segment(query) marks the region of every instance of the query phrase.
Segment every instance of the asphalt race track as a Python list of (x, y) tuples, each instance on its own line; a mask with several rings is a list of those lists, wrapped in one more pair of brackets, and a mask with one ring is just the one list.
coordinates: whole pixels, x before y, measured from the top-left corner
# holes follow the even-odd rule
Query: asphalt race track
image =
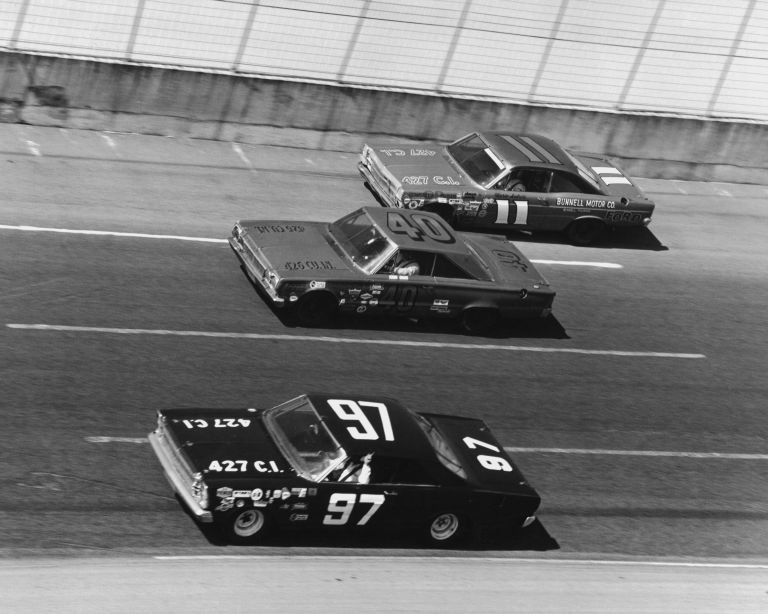
[[(640, 180), (658, 206), (649, 230), (611, 235), (601, 247), (576, 248), (553, 236), (510, 236), (557, 289), (553, 317), (534, 328), (509, 326), (493, 337), (467, 337), (451, 327), (408, 322), (342, 320), (327, 328), (299, 328), (268, 307), (245, 278), (225, 240), (236, 218), (332, 220), (373, 200), (357, 176), (353, 154), (0, 124), (0, 351), (2, 439), (0, 450), (0, 591), (19, 612), (35, 611), (35, 590), (52, 597), (77, 574), (90, 573), (108, 593), (115, 565), (154, 595), (158, 573), (192, 601), (203, 583), (240, 599), (317, 611), (332, 577), (360, 579), (355, 590), (375, 594), (376, 574), (390, 574), (400, 611), (464, 611), (472, 603), (450, 596), (457, 578), (485, 605), (489, 587), (508, 574), (528, 580), (496, 590), (501, 604), (518, 594), (546, 594), (550, 600), (532, 600), (528, 611), (657, 611), (742, 612), (768, 611), (768, 331), (764, 309), (768, 295), (768, 186)], [(269, 406), (307, 391), (362, 391), (396, 397), (415, 409), (485, 418), (543, 498), (539, 521), (525, 532), (468, 552), (432, 552), (396, 541), (335, 545), (309, 538), (278, 541), (259, 548), (226, 547), (199, 530), (175, 500), (145, 439), (160, 406)], [(240, 592), (249, 560), (263, 571), (272, 556), (275, 568), (306, 569), (306, 599), (284, 600), (291, 583), (270, 571), (275, 591)], [(73, 595), (55, 611), (96, 611), (99, 597), (89, 597), (90, 610)], [(394, 573), (410, 560), (419, 560), (421, 572)], [(443, 579), (413, 587), (413, 573)], [(217, 570), (207, 581), (200, 566)], [(698, 600), (682, 599), (698, 586)], [(318, 560), (330, 566), (317, 577)]]

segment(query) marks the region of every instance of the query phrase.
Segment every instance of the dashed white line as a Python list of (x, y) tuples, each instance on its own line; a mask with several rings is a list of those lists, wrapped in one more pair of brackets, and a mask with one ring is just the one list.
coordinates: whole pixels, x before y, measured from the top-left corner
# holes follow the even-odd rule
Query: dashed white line
[(152, 239), (174, 240), (200, 242), (213, 243), (227, 243), (226, 239), (196, 237), (185, 236), (124, 232), (112, 231), (86, 230), (82, 230), (54, 228), (20, 225), (0, 225), (0, 229), (7, 230), (13, 230), (35, 232), (48, 232), (70, 234), (122, 237)]
[(602, 455), (625, 456), (660, 457), (683, 458), (737, 460), (768, 460), (768, 454), (736, 453), (704, 452), (664, 451), (642, 450), (591, 449), (567, 448), (508, 447), (503, 448), (508, 452), (518, 454), (532, 453), (574, 455)]
[(245, 154), (239, 144), (235, 142), (232, 143), (232, 148), (235, 152), (246, 165), (249, 168), (254, 168), (249, 158)]
[(319, 342), (342, 344), (380, 345), (405, 347), (473, 350), (576, 354), (602, 356), (694, 359), (707, 358), (704, 354), (688, 353), (636, 351), (524, 346), (489, 344), (478, 344), (378, 339), (363, 339), (321, 336), (202, 331), (184, 330), (146, 329), (77, 326), (41, 324), (8, 323), (5, 327), (20, 330), (51, 331), (135, 335), (148, 335), (253, 340), (286, 341)]
[(32, 154), (36, 156), (40, 156), (42, 155), (39, 148), (39, 144), (31, 140), (26, 139), (25, 143)]
[[(768, 460), (768, 454), (746, 453), (698, 452), (641, 450), (593, 449), (567, 448), (521, 447), (509, 446), (504, 446), (504, 450), (513, 454), (548, 454), (571, 455), (602, 455), (639, 457), (682, 458), (716, 460), (758, 460), (763, 461)], [(83, 439), (89, 443), (101, 444), (106, 443), (119, 443), (142, 444), (148, 443), (148, 439), (144, 437), (95, 436), (87, 436)]]
[(620, 269), (624, 267), (616, 263), (599, 262), (579, 261), (564, 261), (548, 260), (532, 259), (531, 262), (538, 264), (560, 265), (571, 266), (581, 266), (614, 269)]
[[(47, 232), (69, 234), (124, 237), (130, 238), (160, 239), (223, 244), (227, 243), (227, 239), (158, 234), (129, 232), (71, 229), (33, 226), (27, 225), (0, 225), (0, 229), (33, 232)], [(567, 261), (532, 259), (533, 263), (537, 264), (592, 267), (614, 269), (622, 269), (622, 265), (615, 263), (580, 261)]]

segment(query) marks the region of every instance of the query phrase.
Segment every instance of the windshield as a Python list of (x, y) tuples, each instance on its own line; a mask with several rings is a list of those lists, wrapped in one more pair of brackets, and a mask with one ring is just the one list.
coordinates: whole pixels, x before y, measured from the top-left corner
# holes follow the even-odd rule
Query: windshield
[(466, 479), (467, 475), (459, 459), (442, 434), (428, 419), (419, 414), (415, 414), (418, 423), (422, 430), (426, 435), (436, 454), (439, 461), (448, 469), (459, 477)]
[(477, 134), (454, 143), (447, 147), (448, 152), (462, 169), (477, 183), (485, 186), (490, 183), (496, 183), (501, 174), (506, 171), (504, 164), (492, 150)]
[(330, 230), (354, 263), (370, 275), (376, 270), (387, 260), (391, 257), (396, 249), (396, 245), (381, 233), (364, 211), (357, 211), (331, 224)]
[(306, 397), (300, 397), (268, 411), (264, 414), (265, 424), (281, 451), (299, 475), (307, 479), (318, 482), (342, 463), (347, 456), (346, 452), (327, 428), (319, 415)]

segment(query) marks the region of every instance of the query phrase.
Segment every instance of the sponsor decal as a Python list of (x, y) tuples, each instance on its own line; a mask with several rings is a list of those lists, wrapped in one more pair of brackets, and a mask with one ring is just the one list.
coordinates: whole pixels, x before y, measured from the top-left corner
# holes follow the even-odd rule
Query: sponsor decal
[(379, 152), (389, 157), (395, 156), (400, 157), (407, 155), (405, 151), (401, 149), (391, 148), (386, 149), (379, 149)]
[(611, 200), (586, 199), (569, 197), (556, 197), (556, 205), (563, 207), (593, 208), (606, 209), (616, 209), (616, 202)]
[(406, 176), (401, 179), (402, 183), (406, 185), (427, 185), (429, 181), (429, 176)]
[(278, 233), (284, 233), (305, 232), (305, 227), (301, 225), (291, 224), (276, 224), (274, 225), (257, 225), (252, 227), (252, 230), (263, 234)]
[(251, 498), (251, 491), (249, 490), (234, 490), (232, 494), (233, 498)]
[(317, 494), (317, 488), (309, 488), (307, 491), (307, 495), (310, 496), (316, 496)]
[(449, 299), (435, 299), (430, 309), (432, 311), (436, 311), (441, 313), (445, 313), (449, 311)]
[(434, 150), (424, 149), (416, 149), (412, 148), (410, 151), (410, 156), (424, 156), (431, 157), (436, 155), (436, 152)]
[(433, 176), (432, 181), (439, 185), (461, 185), (461, 182), (454, 178), (449, 176), (445, 177), (441, 176)]
[(361, 289), (357, 288), (353, 288), (348, 290), (348, 295), (349, 293), (350, 297), (357, 296), (361, 293)]
[(295, 487), (296, 488), (291, 488), (291, 494), (300, 498), (305, 498), (307, 495), (307, 488), (303, 488)]
[(308, 514), (300, 513), (294, 513), (289, 516), (289, 520), (293, 522), (304, 521), (308, 520)]
[(233, 496), (233, 492), (232, 488), (226, 487), (219, 487), (216, 492), (216, 496), (220, 498), (229, 498)]
[(369, 302), (369, 306), (377, 306), (378, 304), (378, 299), (371, 299)]
[(309, 286), (312, 289), (322, 289), (326, 287), (326, 282), (323, 281), (311, 280)]
[(359, 313), (363, 313), (367, 310), (367, 306), (365, 305), (360, 305), (356, 308), (356, 312)]
[(308, 508), (308, 504), (304, 502), (300, 502), (292, 505), (291, 508), (293, 510), (305, 510)]
[(369, 293), (363, 293), (365, 294), (361, 294), (360, 297), (362, 300), (366, 300), (366, 301), (372, 298), (372, 295)]
[(281, 496), (282, 500), (287, 500), (291, 495), (291, 494), (290, 490), (286, 488), (287, 489), (283, 489)]
[(220, 502), (220, 504), (214, 509), (217, 511), (226, 511), (230, 510), (233, 506), (233, 499), (225, 499)]
[(318, 261), (316, 260), (306, 260), (302, 261), (293, 261), (284, 263), (284, 268), (289, 271), (331, 270), (335, 268), (332, 262), (327, 260)]
[(259, 501), (263, 498), (264, 494), (262, 490), (263, 489), (258, 488), (251, 490), (251, 499), (254, 501)]

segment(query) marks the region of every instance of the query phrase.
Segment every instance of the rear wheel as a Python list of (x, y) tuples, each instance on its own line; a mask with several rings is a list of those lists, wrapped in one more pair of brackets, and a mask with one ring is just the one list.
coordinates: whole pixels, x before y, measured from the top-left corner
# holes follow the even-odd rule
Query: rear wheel
[(463, 329), (467, 332), (473, 334), (485, 334), (495, 329), (499, 322), (500, 317), (499, 313), (496, 309), (475, 307), (464, 310), (461, 315), (460, 322)]
[(313, 326), (327, 324), (333, 317), (337, 310), (337, 304), (335, 298), (327, 292), (323, 291), (319, 292), (316, 291), (307, 293), (300, 298), (296, 307), (296, 314), (301, 324)]
[(269, 524), (267, 515), (261, 509), (246, 509), (235, 512), (228, 519), (227, 532), (232, 541), (236, 543), (253, 543), (258, 541), (264, 537), (268, 530)]
[(573, 244), (583, 246), (589, 245), (595, 242), (602, 233), (605, 228), (604, 222), (594, 218), (586, 218), (573, 221), (568, 227), (566, 231), (567, 237)]
[(442, 512), (433, 518), (428, 526), (427, 536), (431, 545), (442, 546), (454, 545), (462, 541), (468, 533), (468, 521), (463, 517), (453, 512)]

